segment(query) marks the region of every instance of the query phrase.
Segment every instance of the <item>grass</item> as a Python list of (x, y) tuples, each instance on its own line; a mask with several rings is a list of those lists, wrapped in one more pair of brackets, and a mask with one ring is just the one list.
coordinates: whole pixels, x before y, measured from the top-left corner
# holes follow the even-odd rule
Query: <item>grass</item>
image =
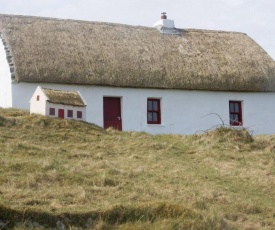
[(127, 132), (119, 132), (112, 129), (104, 130), (94, 125), (87, 123), (49, 118), (37, 115), (30, 115), (25, 111), (10, 109), (0, 109), (0, 152), (1, 156), (0, 179), (0, 219), (8, 229), (23, 229), (62, 228), (63, 225), (69, 229), (235, 229), (275, 229), (275, 135), (253, 137), (245, 130), (234, 130), (222, 127), (204, 134), (187, 136), (177, 135), (150, 135), (145, 133)]

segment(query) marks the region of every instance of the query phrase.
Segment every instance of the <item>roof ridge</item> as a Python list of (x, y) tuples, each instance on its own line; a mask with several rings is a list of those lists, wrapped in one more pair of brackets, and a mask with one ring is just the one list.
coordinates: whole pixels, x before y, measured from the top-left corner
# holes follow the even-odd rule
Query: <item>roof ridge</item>
[(202, 33), (200, 32), (207, 33), (223, 33), (236, 34), (240, 34), (247, 35), (246, 33), (237, 31), (232, 31), (218, 30), (206, 29), (202, 29), (190, 28), (184, 29), (176, 28), (181, 31), (181, 29), (183, 33), (184, 31), (193, 32), (198, 32)]
[(46, 88), (42, 87), (42, 90), (47, 90), (56, 91), (63, 92), (74, 93), (78, 93), (78, 91), (70, 90), (64, 90), (58, 89)]
[[(130, 27), (137, 28), (151, 29), (155, 30), (155, 28), (154, 27), (138, 25), (134, 25), (119, 23), (110, 22), (98, 21), (81, 20), (77, 19), (69, 19), (50, 17), (39, 16), (25, 15), (3, 14), (0, 14), (0, 17), (5, 16), (3, 17), (23, 18), (29, 19), (27, 18), (34, 19), (48, 20), (57, 21), (65, 21), (81, 23), (88, 24), (107, 25), (113, 25)], [(208, 29), (186, 28), (182, 28), (174, 27), (181, 32), (185, 32), (183, 31), (190, 32), (195, 32), (214, 33), (231, 33), (244, 34), (246, 33), (235, 31), (216, 30)]]

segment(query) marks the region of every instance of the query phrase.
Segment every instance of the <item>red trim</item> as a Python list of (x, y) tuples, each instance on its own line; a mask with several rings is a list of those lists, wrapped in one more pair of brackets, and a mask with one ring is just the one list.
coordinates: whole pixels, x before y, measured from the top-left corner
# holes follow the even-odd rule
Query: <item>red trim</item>
[(118, 130), (122, 130), (121, 108), (121, 98), (117, 97), (103, 97), (103, 112), (104, 128), (112, 127)]
[(161, 114), (160, 99), (156, 99), (148, 98), (147, 101), (147, 124), (161, 124)]
[(233, 126), (241, 126), (243, 125), (242, 110), (242, 102), (240, 101), (229, 101), (229, 113), (230, 125)]
[(64, 109), (58, 109), (58, 116), (59, 118), (64, 119)]

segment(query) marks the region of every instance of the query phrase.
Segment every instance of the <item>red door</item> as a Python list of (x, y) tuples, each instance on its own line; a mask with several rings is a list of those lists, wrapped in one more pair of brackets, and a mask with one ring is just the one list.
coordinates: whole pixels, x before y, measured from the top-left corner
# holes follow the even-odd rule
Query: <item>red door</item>
[(58, 117), (64, 119), (64, 109), (58, 109)]
[(104, 123), (104, 128), (112, 127), (118, 130), (122, 130), (121, 111), (121, 105), (120, 98), (108, 97), (104, 97), (103, 100), (103, 105)]

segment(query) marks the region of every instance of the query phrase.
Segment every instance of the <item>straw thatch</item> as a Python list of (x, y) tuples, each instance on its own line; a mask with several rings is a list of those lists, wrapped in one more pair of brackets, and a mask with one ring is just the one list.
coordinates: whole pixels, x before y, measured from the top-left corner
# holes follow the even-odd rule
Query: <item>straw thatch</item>
[(155, 28), (105, 23), (55, 19), (47, 18), (4, 15), (0, 15), (0, 32), (6, 46), (12, 57), (9, 58), (16, 82), (41, 82), (71, 84), (100, 85), (122, 87), (160, 88), (202, 90), (249, 91), (275, 91), (275, 62), (261, 47), (245, 34), (236, 32), (213, 31), (189, 29), (179, 29), (180, 35), (163, 35)]
[(48, 97), (50, 103), (57, 104), (69, 105), (82, 107), (86, 106), (79, 93), (74, 91), (55, 90), (54, 89), (42, 88), (42, 89), (47, 97)]

